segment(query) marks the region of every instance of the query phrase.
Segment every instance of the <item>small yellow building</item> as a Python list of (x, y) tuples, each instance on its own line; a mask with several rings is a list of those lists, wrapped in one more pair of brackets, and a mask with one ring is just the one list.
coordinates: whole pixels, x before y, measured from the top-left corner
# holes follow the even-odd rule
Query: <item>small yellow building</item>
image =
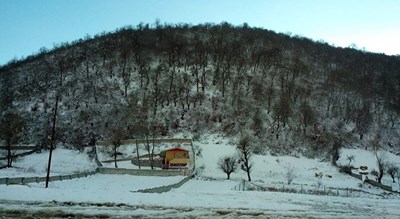
[(162, 152), (161, 151), (161, 156), (163, 159), (163, 169), (175, 168), (179, 168), (186, 167), (189, 161), (189, 152), (190, 151), (179, 148), (174, 148), (166, 150)]

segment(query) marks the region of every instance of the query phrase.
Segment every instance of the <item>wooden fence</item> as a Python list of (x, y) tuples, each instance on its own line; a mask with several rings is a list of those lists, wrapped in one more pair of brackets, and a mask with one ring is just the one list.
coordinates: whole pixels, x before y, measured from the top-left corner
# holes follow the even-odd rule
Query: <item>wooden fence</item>
[[(32, 150), (38, 148), (37, 146), (31, 145), (11, 145), (11, 149), (14, 150)], [(0, 150), (7, 150), (7, 146), (0, 146)]]
[(272, 192), (295, 193), (299, 194), (320, 195), (330, 196), (353, 197), (365, 197), (366, 194), (372, 197), (382, 197), (382, 194), (376, 194), (365, 191), (360, 189), (344, 188), (336, 188), (324, 186), (318, 186), (298, 184), (292, 184), (288, 185), (283, 183), (281, 185), (275, 184), (264, 185), (259, 185), (252, 182), (248, 182), (242, 179), (232, 190), (239, 191), (261, 191)]
[[(188, 144), (192, 144), (192, 139), (188, 139), (184, 138), (180, 139), (173, 138), (175, 139), (162, 139), (156, 138), (158, 139), (154, 139), (154, 143), (158, 144), (163, 143), (169, 143)], [(137, 144), (135, 143), (142, 144), (153, 143), (153, 139), (149, 138), (151, 139), (135, 139), (121, 140), (121, 145), (132, 144)], [(99, 146), (107, 146), (112, 145), (112, 141), (97, 141), (96, 145)]]
[[(365, 179), (367, 180), (363, 181), (371, 185), (382, 189), (390, 192), (394, 192), (398, 193), (399, 192), (393, 191), (393, 190), (391, 186), (384, 185), (375, 181), (370, 179)], [(360, 174), (350, 173), (349, 175), (354, 177), (360, 180), (362, 180), (362, 176)]]
[[(191, 157), (193, 165), (191, 169), (173, 170), (140, 170), (132, 169), (110, 168), (105, 168), (99, 167), (94, 171), (88, 172), (69, 175), (56, 176), (52, 176), (49, 178), (49, 182), (56, 181), (68, 180), (85, 177), (99, 173), (102, 174), (126, 174), (148, 176), (174, 176), (181, 175), (188, 176), (176, 184), (154, 188), (141, 190), (137, 192), (152, 193), (160, 193), (169, 191), (174, 188), (178, 188), (188, 181), (194, 176), (195, 166), (195, 153), (194, 148), (192, 143), (192, 139), (154, 139), (154, 144), (155, 143), (173, 143), (190, 144), (192, 151), (192, 157)], [(22, 184), (44, 182), (46, 181), (46, 177), (20, 177), (16, 178), (0, 178), (0, 184), (4, 184), (8, 185), (13, 184)], [(148, 143), (146, 139), (130, 139), (122, 141), (122, 144), (136, 144), (136, 142), (140, 144)], [(111, 144), (111, 141), (99, 141), (96, 146), (107, 146)], [(35, 150), (26, 153), (32, 153), (36, 152), (36, 148)], [(153, 139), (149, 139), (149, 142), (152, 143)], [(102, 164), (97, 160), (95, 160), (99, 163)], [(20, 154), (19, 156), (24, 156)]]
[[(46, 177), (18, 177), (16, 178), (0, 178), (0, 184), (4, 184), (8, 185), (13, 184), (18, 184), (23, 185), (29, 183), (33, 183), (44, 182), (46, 181)], [(70, 180), (72, 179), (81, 178), (96, 174), (97, 170), (95, 171), (87, 172), (74, 174), (68, 175), (53, 176), (49, 177), (49, 181), (51, 182), (56, 181)]]
[[(12, 155), (13, 160), (14, 159), (18, 157), (26, 156), (37, 152), (41, 150), (37, 148), (34, 148), (33, 150), (26, 152), (18, 154)], [(0, 160), (7, 160), (7, 157), (0, 157)], [(32, 149), (32, 148), (33, 147), (29, 148)]]

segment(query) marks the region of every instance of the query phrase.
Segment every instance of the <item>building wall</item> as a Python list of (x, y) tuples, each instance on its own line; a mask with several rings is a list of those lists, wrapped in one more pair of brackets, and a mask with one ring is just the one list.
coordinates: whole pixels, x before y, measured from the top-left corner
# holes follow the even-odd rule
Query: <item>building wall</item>
[(175, 158), (189, 158), (188, 153), (188, 151), (167, 151), (166, 153), (166, 157), (169, 161)]

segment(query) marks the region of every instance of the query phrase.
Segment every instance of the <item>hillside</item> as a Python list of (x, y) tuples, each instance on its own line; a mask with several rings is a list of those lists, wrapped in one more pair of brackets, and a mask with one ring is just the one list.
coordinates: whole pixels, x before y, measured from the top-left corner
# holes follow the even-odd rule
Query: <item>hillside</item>
[(20, 113), (26, 124), (20, 142), (39, 145), (48, 145), (56, 97), (59, 101), (56, 125), (56, 141), (77, 148), (101, 139), (142, 138), (146, 136), (170, 136), (177, 133), (190, 132), (197, 138), (205, 133), (218, 133), (238, 139), (242, 136), (251, 136), (253, 152), (257, 154), (280, 154), (314, 156), (330, 159), (339, 147), (380, 148), (399, 154), (400, 150), (399, 120), (400, 106), (400, 61), (398, 57), (371, 53), (348, 48), (335, 48), (323, 42), (315, 42), (301, 36), (291, 36), (245, 25), (233, 26), (227, 23), (191, 26), (186, 24), (150, 26), (143, 24), (133, 27), (128, 26), (111, 33), (105, 33), (68, 43), (61, 44), (50, 50), (42, 49), (36, 54), (21, 60), (14, 60), (0, 68), (1, 115), (11, 111)]

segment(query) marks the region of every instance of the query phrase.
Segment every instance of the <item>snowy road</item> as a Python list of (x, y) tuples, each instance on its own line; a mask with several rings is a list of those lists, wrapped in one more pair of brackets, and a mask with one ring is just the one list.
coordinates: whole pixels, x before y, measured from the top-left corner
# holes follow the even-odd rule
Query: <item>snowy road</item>
[[(59, 202), (55, 201), (49, 202), (6, 201), (0, 199), (0, 217), (4, 217), (8, 218), (12, 217), (19, 218), (23, 217), (44, 218), (62, 218), (74, 216), (80, 218), (124, 218), (128, 217), (169, 218), (184, 218), (188, 217), (205, 218), (211, 218), (215, 217), (222, 218), (317, 218), (400, 218), (399, 211), (395, 214), (386, 212), (384, 208), (380, 211), (372, 211), (368, 209), (369, 206), (362, 208), (349, 204), (337, 203), (333, 203), (329, 203), (307, 202), (300, 202), (293, 200), (288, 200), (283, 202), (275, 203), (283, 205), (281, 209), (255, 209), (237, 208), (187, 207), (159, 206), (155, 205), (134, 205), (109, 203)], [(293, 206), (288, 209), (288, 205)]]

